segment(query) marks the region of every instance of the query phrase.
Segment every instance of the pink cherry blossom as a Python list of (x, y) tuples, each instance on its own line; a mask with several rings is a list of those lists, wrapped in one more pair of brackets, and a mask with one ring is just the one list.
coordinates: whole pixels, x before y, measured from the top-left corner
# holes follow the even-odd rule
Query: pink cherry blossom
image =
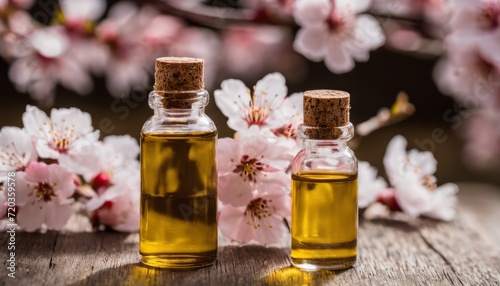
[(264, 244), (268, 244), (279, 243), (287, 230), (284, 223), (284, 219), (290, 215), (291, 198), (284, 190), (277, 188), (264, 193), (255, 191), (245, 204), (237, 207), (230, 205), (225, 205), (220, 214), (219, 221), (219, 227), (222, 233), (230, 239), (239, 243), (247, 243), (253, 241)]
[(435, 70), (435, 78), (438, 85), (443, 92), (451, 95), (460, 103), (466, 107), (472, 109), (485, 106), (500, 108), (500, 60), (495, 52), (500, 49), (500, 41), (498, 37), (487, 37), (483, 34), (465, 36), (461, 33), (450, 34), (446, 39), (446, 44), (448, 48), (448, 56), (440, 61)]
[(37, 154), (30, 136), (26, 131), (17, 127), (3, 127), (0, 131), (0, 182), (6, 180), (8, 172), (19, 170), (24, 170), (30, 162), (37, 160)]
[(139, 153), (139, 147), (137, 140), (128, 135), (124, 136), (109, 136), (105, 137), (102, 143), (95, 146), (92, 153), (87, 159), (95, 164), (87, 164), (94, 167), (87, 169), (83, 176), (89, 184), (80, 186), (79, 191), (91, 199), (87, 202), (87, 209), (91, 217), (96, 224), (100, 224), (108, 226), (118, 231), (138, 231), (139, 215), (140, 173), (139, 164), (137, 157)]
[(500, 27), (500, 2), (497, 0), (482, 0), (478, 1), (456, 0), (453, 6), (452, 16), (450, 20), (450, 27), (454, 32), (459, 30), (472, 32), (489, 31), (498, 30)]
[(96, 36), (98, 40), (105, 44), (96, 46), (101, 62), (93, 67), (95, 71), (106, 76), (106, 85), (109, 92), (114, 96), (120, 98), (128, 96), (131, 87), (136, 86), (143, 86), (144, 82), (148, 77), (147, 67), (150, 67), (151, 60), (150, 58), (151, 54), (150, 47), (142, 44), (142, 41), (148, 38), (143, 38), (144, 31), (150, 33), (150, 26), (163, 23), (162, 21), (150, 21), (160, 14), (156, 9), (146, 6), (140, 9), (133, 2), (119, 2), (111, 7), (107, 18), (101, 22), (96, 28)]
[(355, 1), (345, 0), (298, 0), (295, 5), (294, 16), (297, 23), (302, 26), (297, 35), (294, 44), (295, 50), (311, 60), (316, 61), (324, 60), (329, 70), (335, 73), (344, 73), (354, 69), (355, 61), (367, 61), (369, 57), (369, 51), (382, 46), (385, 40), (380, 24), (370, 15), (357, 15), (369, 8), (370, 0)]
[(452, 183), (448, 183), (438, 187), (436, 178), (433, 174), (435, 173), (437, 162), (431, 152), (420, 152), (414, 149), (408, 152), (406, 150), (407, 140), (403, 137), (399, 135), (394, 137), (388, 145), (384, 159), (384, 165), (388, 176), (394, 191), (394, 195), (399, 206), (404, 212), (412, 216), (427, 215), (438, 219), (449, 220), (453, 218), (455, 204), (456, 200), (454, 195), (458, 192), (458, 186)]
[[(25, 39), (31, 35), (37, 28), (30, 14), (23, 10), (19, 10), (15, 7), (0, 4), (0, 14), (2, 14), (2, 19), (0, 19), (0, 54), (9, 61), (18, 57), (23, 57), (32, 52), (31, 49)], [(5, 4), (9, 1), (5, 1)]]
[(214, 96), (216, 104), (224, 115), (229, 118), (227, 125), (235, 131), (245, 131), (253, 126), (268, 128), (278, 128), (282, 126), (279, 115), (275, 112), (282, 104), (287, 93), (287, 88), (285, 84), (285, 78), (279, 73), (272, 73), (259, 80), (254, 88), (253, 95), (250, 90), (242, 81), (234, 79), (224, 80), (221, 84), (221, 89), (215, 91)]
[(241, 134), (239, 141), (229, 138), (223, 138), (218, 140), (218, 164), (219, 186), (218, 195), (223, 204), (230, 204), (234, 206), (244, 206), (252, 197), (252, 191), (266, 192), (277, 187), (288, 187), (290, 179), (284, 171), (288, 166), (289, 162), (285, 156), (286, 147), (277, 145), (270, 139), (258, 134), (258, 129), (255, 127), (250, 129), (247, 134)]
[(67, 88), (81, 94), (86, 94), (92, 89), (92, 81), (84, 69), (72, 58), (66, 57), (70, 42), (61, 27), (39, 28), (29, 36), (29, 42), (31, 49), (31, 53), (14, 61), (11, 66), (9, 72), (9, 78), (20, 92), (28, 92), (35, 100), (48, 105), (52, 104), (56, 84), (60, 83)]
[(500, 58), (497, 52), (500, 48), (500, 2), (496, 0), (472, 1), (464, 1), (460, 0), (453, 6), (452, 15), (449, 26), (450, 33), (445, 40), (448, 56), (440, 62), (435, 71), (435, 78), (440, 88), (443, 92), (451, 95), (459, 102), (469, 108), (492, 106), (500, 109)]
[(95, 223), (108, 226), (115, 230), (119, 231), (130, 232), (137, 231), (139, 228), (140, 178), (138, 169), (133, 172), (122, 172), (114, 178), (117, 182), (105, 190), (101, 190), (100, 194), (93, 197), (87, 204), (87, 209), (90, 215), (93, 219)]
[(99, 137), (99, 131), (94, 131), (89, 114), (76, 108), (70, 108), (52, 109), (50, 117), (36, 107), (27, 105), (26, 111), (23, 115), (23, 123), (28, 134), (33, 138), (38, 155), (43, 158), (57, 159), (60, 164), (65, 166), (78, 173), (83, 167), (82, 163), (87, 162), (86, 157), (92, 153), (92, 150)]
[(358, 166), (358, 204), (359, 208), (364, 208), (368, 207), (371, 203), (375, 202), (378, 196), (387, 186), (387, 184), (383, 178), (377, 176), (377, 172), (376, 168), (372, 166), (367, 162), (359, 161)]
[(42, 223), (46, 225), (48, 229), (60, 230), (67, 222), (73, 211), (70, 204), (74, 201), (71, 198), (75, 190), (75, 187), (72, 175), (67, 168), (56, 164), (48, 165), (42, 162), (33, 162), (28, 165), (25, 172), (17, 172), (16, 177), (16, 204), (20, 207), (17, 216), (17, 222), (25, 231), (33, 231), (41, 227)]

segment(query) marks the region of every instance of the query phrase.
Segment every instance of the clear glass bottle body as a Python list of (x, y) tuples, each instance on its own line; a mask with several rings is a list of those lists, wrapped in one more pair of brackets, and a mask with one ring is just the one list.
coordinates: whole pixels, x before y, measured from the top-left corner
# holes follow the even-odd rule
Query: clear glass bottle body
[(347, 141), (352, 138), (354, 130), (351, 123), (345, 126), (334, 128), (339, 137), (334, 140), (316, 140), (308, 137), (309, 131), (319, 131), (319, 128), (300, 126), (300, 135), (303, 140), (303, 148), (297, 155), (292, 164), (292, 223), (291, 228), (292, 244), (291, 257), (293, 265), (307, 270), (324, 269), (344, 269), (350, 267), (355, 263), (357, 254), (357, 238), (358, 218), (357, 195), (357, 160), (353, 152), (347, 145)]
[(209, 96), (206, 90), (178, 92), (179, 97), (184, 99), (176, 101), (182, 108), (165, 107), (166, 98), (153, 91), (149, 96), (150, 107), (154, 109), (154, 115), (144, 124), (141, 134), (141, 200), (140, 245), (141, 262), (150, 266), (164, 268), (190, 268), (206, 266), (214, 263), (217, 253), (217, 185), (216, 146), (217, 130), (214, 123), (204, 112)]

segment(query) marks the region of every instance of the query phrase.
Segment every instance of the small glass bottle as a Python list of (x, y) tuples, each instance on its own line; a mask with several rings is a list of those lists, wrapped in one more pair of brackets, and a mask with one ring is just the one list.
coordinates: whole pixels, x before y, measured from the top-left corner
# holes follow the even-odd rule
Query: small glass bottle
[(155, 114), (144, 124), (141, 134), (141, 195), (140, 246), (141, 262), (146, 265), (163, 268), (192, 268), (206, 266), (214, 263), (217, 253), (217, 186), (216, 145), (217, 131), (215, 123), (203, 112), (209, 100), (209, 93), (204, 89), (203, 76), (203, 60), (191, 58), (165, 58), (157, 58), (155, 65), (155, 82), (154, 89), (149, 96), (149, 104)]
[(303, 141), (302, 149), (295, 158), (292, 164), (292, 206), (291, 231), (292, 241), (291, 260), (294, 265), (305, 270), (328, 269), (344, 269), (350, 267), (355, 263), (357, 254), (357, 236), (358, 218), (357, 195), (357, 160), (353, 152), (347, 145), (347, 141), (352, 138), (354, 130), (352, 125), (349, 121), (350, 98), (348, 93), (340, 91), (328, 90), (305, 91), (304, 98), (304, 122), (299, 128), (299, 133)]

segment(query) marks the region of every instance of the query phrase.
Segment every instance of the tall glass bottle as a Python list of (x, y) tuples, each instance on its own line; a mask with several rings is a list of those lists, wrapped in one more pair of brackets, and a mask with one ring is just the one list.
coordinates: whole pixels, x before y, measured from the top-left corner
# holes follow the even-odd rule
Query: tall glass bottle
[(292, 165), (292, 223), (291, 227), (292, 243), (291, 257), (293, 265), (307, 270), (324, 269), (342, 269), (350, 267), (355, 263), (357, 254), (357, 236), (358, 218), (357, 195), (357, 160), (353, 152), (347, 145), (347, 141), (352, 138), (354, 131), (353, 126), (349, 121), (349, 94), (341, 91), (325, 90), (305, 91), (304, 98), (304, 122), (299, 129), (300, 135), (303, 140), (303, 145), (302, 149), (295, 158)]
[(140, 245), (141, 262), (149, 266), (165, 268), (189, 268), (206, 266), (215, 262), (217, 251), (217, 196), (216, 142), (217, 132), (214, 122), (203, 112), (209, 100), (209, 93), (204, 89), (203, 78), (203, 60), (191, 58), (157, 58), (155, 65), (155, 86), (149, 97), (149, 104), (155, 114), (144, 124), (141, 134), (141, 200)]

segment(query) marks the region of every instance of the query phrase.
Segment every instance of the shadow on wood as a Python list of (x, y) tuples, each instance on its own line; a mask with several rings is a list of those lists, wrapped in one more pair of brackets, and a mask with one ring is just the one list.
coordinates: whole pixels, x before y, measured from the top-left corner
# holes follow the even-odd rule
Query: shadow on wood
[(219, 249), (218, 259), (213, 266), (190, 270), (179, 270), (157, 269), (147, 267), (139, 263), (126, 264), (116, 267), (103, 269), (92, 274), (85, 278), (74, 282), (70, 285), (301, 285), (319, 282), (331, 283), (335, 274), (329, 271), (306, 272), (291, 266), (287, 250), (276, 248), (269, 248), (254, 245), (242, 247), (224, 247)]

